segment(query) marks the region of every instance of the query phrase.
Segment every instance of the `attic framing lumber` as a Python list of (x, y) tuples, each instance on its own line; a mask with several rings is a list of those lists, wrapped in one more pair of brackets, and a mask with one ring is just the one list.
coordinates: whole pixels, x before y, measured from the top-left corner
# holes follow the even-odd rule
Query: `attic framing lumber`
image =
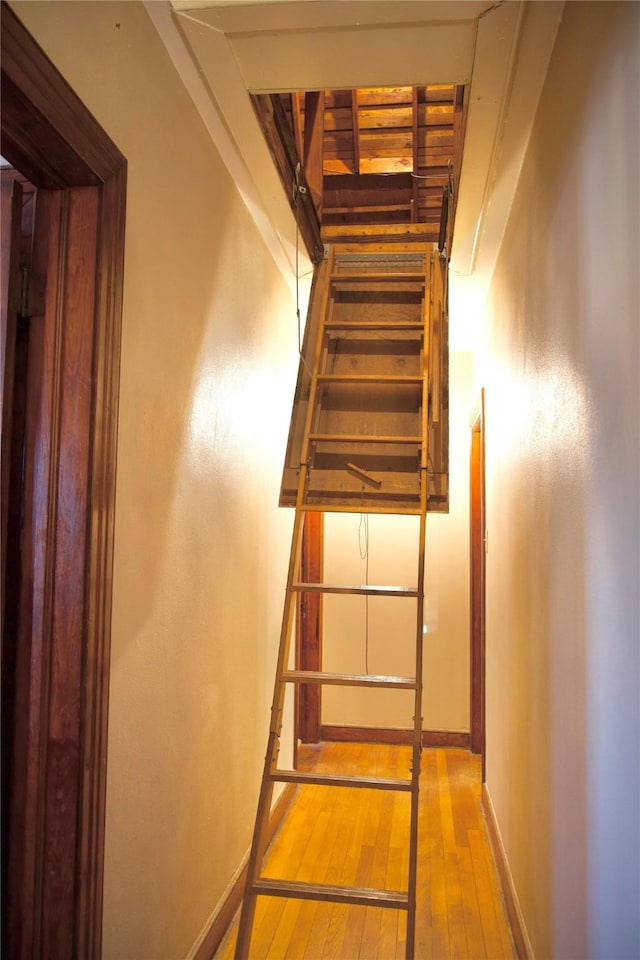
[(304, 175), (294, 133), (286, 118), (280, 98), (267, 94), (252, 94), (251, 98), (255, 113), (261, 126), (270, 152), (285, 191), (296, 217), (301, 237), (311, 260), (315, 263), (322, 259), (324, 250), (320, 232), (320, 220), (309, 190), (300, 194), (296, 189), (296, 184), (301, 182), (306, 186)]

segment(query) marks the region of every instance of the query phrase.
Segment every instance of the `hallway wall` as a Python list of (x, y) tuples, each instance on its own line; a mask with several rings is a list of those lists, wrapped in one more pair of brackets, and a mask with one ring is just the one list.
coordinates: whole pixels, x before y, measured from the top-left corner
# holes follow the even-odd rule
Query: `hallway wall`
[(486, 386), (487, 521), (489, 536), (487, 595), (487, 782), (533, 954), (537, 958), (630, 958), (640, 956), (639, 883), (640, 738), (639, 503), (639, 177), (640, 5), (633, 3), (567, 3), (490, 293), (476, 380)]
[(297, 366), (295, 305), (141, 4), (126, 2), (15, 2), (13, 8), (128, 159), (128, 197), (118, 460), (108, 762), (104, 928), (104, 960), (176, 960), (188, 954), (248, 848), (265, 745), (293, 514), (276, 507)]

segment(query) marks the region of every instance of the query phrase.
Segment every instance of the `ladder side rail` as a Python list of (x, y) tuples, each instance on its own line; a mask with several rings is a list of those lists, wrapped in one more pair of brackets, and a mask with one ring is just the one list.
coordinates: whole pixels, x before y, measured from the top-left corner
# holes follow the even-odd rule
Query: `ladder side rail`
[[(428, 390), (429, 402), (427, 426), (427, 442), (435, 446), (434, 421), (439, 421), (440, 397), (440, 372), (435, 367), (441, 363), (442, 341), (442, 321), (440, 317), (440, 351), (437, 350), (435, 317), (436, 313), (436, 299), (434, 294), (436, 270), (439, 266), (440, 255), (435, 249), (430, 257), (429, 310), (428, 337), (428, 360), (427, 364), (429, 389)], [(435, 451), (432, 449), (429, 462), (431, 471), (430, 488), (435, 490), (435, 477), (436, 465), (433, 459)], [(427, 501), (427, 510), (429, 507), (429, 495)]]
[[(298, 571), (304, 514), (296, 509), (288, 574), (271, 711), (270, 725), (251, 848), (248, 861), (246, 883), (241, 910), (235, 954), (235, 960), (248, 960), (250, 942), (256, 907), (256, 894), (252, 892), (255, 881), (260, 872), (265, 851), (268, 822), (270, 814), (274, 783), (270, 776), (278, 754), (286, 687), (281, 678), (288, 664), (293, 620), (294, 592), (290, 589)], [(300, 491), (306, 482), (306, 465), (302, 465), (299, 483)]]
[(418, 837), (419, 799), (419, 781), (421, 766), (422, 740), (423, 637), (424, 599), (424, 587), (427, 493), (427, 468), (422, 467), (420, 533), (418, 575), (419, 581), (416, 622), (416, 678), (412, 756), (412, 790), (410, 824), (409, 875), (408, 882), (408, 908), (406, 954), (406, 960), (413, 960), (415, 949)]
[[(309, 461), (311, 444), (310, 435), (314, 430), (320, 413), (320, 404), (318, 403), (319, 375), (325, 342), (325, 327), (329, 312), (333, 313), (333, 301), (332, 292), (333, 286), (331, 278), (334, 262), (334, 251), (332, 246), (329, 250), (328, 259), (324, 265), (326, 278), (323, 291), (317, 337), (314, 351), (309, 398), (303, 435), (301, 458), (301, 463), (307, 466), (306, 481), (312, 465)], [(299, 487), (296, 510), (301, 508), (306, 498), (306, 483), (301, 496)]]
[[(316, 345), (302, 450), (290, 557), (271, 711), (270, 727), (252, 842), (247, 869), (247, 876), (240, 917), (234, 960), (248, 960), (251, 936), (255, 915), (256, 903), (255, 882), (261, 870), (266, 844), (267, 828), (274, 786), (271, 773), (275, 766), (278, 752), (286, 686), (283, 677), (289, 663), (295, 591), (291, 588), (298, 577), (304, 515), (302, 508), (305, 496), (308, 473), (308, 437), (316, 404), (317, 382), (317, 368), (324, 338), (324, 325), (330, 284), (326, 283), (323, 294), (321, 317)], [(328, 266), (330, 271), (333, 260), (332, 250)]]
[(423, 306), (425, 333), (423, 340), (422, 372), (423, 376), (421, 418), (422, 447), (420, 469), (420, 508), (418, 557), (415, 670), (416, 684), (414, 702), (414, 720), (412, 750), (412, 788), (410, 826), (406, 960), (413, 960), (415, 952), (415, 939), (417, 896), (418, 821), (419, 817), (419, 780), (421, 767), (422, 733), (423, 645), (425, 551), (426, 547), (426, 522), (428, 495), (429, 384), (433, 354), (430, 348), (431, 311), (430, 306), (430, 290), (429, 296), (425, 296)]

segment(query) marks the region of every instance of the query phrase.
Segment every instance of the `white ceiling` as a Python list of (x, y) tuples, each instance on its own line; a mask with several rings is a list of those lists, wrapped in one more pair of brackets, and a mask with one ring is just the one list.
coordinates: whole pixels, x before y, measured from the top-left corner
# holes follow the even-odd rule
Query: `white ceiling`
[(456, 0), (242, 0), (146, 0), (146, 7), (257, 224), (289, 284), (294, 281), (295, 222), (252, 109), (248, 92), (262, 92), (437, 83), (468, 84), (468, 116), (451, 263), (452, 348), (468, 346), (499, 248), (564, 4), (563, 0), (549, 2)]

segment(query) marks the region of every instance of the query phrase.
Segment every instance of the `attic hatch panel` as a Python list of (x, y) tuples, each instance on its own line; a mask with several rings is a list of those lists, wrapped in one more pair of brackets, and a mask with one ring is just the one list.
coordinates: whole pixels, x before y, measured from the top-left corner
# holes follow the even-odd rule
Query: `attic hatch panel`
[[(302, 349), (281, 487), (280, 505), (295, 506), (302, 461), (309, 468), (302, 500), (308, 508), (402, 513), (415, 513), (420, 511), (420, 473), (428, 434), (428, 511), (448, 511), (448, 393), (446, 389), (447, 350), (446, 319), (442, 311), (446, 262), (431, 244), (413, 244), (410, 251), (388, 245), (362, 245), (360, 249), (334, 244), (316, 270)], [(354, 475), (354, 465), (375, 481), (375, 489), (364, 487), (360, 474)]]

